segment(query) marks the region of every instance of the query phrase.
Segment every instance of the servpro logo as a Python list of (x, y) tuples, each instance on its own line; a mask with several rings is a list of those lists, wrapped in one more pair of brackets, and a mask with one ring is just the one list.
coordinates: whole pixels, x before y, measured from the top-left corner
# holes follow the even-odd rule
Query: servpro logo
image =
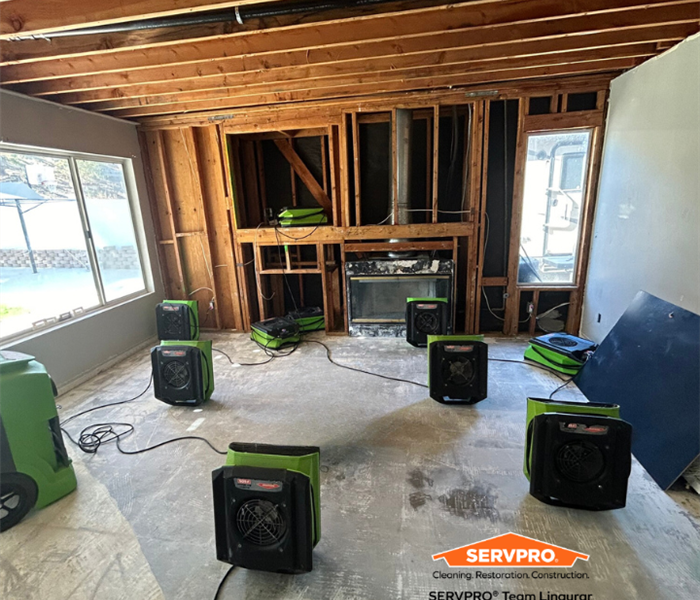
[(547, 543), (511, 532), (437, 554), (432, 557), (434, 561), (444, 559), (449, 567), (572, 567), (578, 558), (588, 562), (588, 555)]

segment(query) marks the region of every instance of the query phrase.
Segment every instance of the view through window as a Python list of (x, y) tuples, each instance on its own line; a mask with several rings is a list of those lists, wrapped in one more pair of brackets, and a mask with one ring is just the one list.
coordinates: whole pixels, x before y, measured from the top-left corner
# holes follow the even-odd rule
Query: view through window
[(576, 130), (532, 134), (528, 136), (520, 242), (518, 284), (544, 285), (573, 284), (574, 280), (585, 194), (585, 184), (588, 165), (591, 130)]
[(144, 290), (145, 285), (131, 212), (123, 163), (107, 160), (90, 160), (62, 155), (36, 153), (0, 148), (0, 337), (6, 338), (77, 316), (84, 312)]

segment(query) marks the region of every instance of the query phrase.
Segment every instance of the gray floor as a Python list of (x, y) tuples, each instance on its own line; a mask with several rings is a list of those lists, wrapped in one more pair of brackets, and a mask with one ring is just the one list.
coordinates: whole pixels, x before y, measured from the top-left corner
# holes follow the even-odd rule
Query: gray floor
[[(95, 421), (131, 421), (137, 432), (122, 445), (129, 450), (188, 433), (205, 436), (222, 449), (232, 440), (317, 445), (322, 449), (323, 538), (314, 552), (314, 572), (292, 577), (237, 569), (229, 579), (222, 597), (233, 599), (424, 599), (437, 590), (528, 593), (593, 594), (593, 599), (695, 599), (700, 587), (700, 502), (689, 492), (663, 493), (636, 462), (630, 479), (628, 505), (624, 510), (596, 513), (547, 506), (530, 497), (522, 466), (526, 396), (546, 396), (559, 382), (551, 375), (522, 365), (491, 362), (488, 399), (474, 407), (446, 407), (429, 399), (424, 389), (340, 369), (328, 363), (320, 346), (304, 345), (293, 355), (262, 367), (231, 367), (222, 356), (215, 359), (216, 390), (211, 401), (198, 410), (166, 406), (147, 395), (131, 404), (94, 413), (68, 425), (72, 433)], [(121, 456), (113, 446), (102, 447), (97, 455), (85, 455), (71, 448), (80, 484), (75, 494), (31, 516), (0, 538), (0, 594), (3, 598), (210, 599), (227, 567), (215, 559), (210, 473), (224, 460), (199, 441), (181, 442), (137, 456)], [(430, 555), (510, 531), (590, 554), (588, 563), (578, 562), (573, 570), (589, 578), (575, 581), (511, 580), (488, 582), (434, 579), (434, 571), (450, 571), (442, 562), (433, 562)], [(338, 361), (395, 376), (426, 381), (425, 354), (400, 340), (327, 338)], [(146, 350), (60, 398), (64, 418), (82, 407), (127, 398), (145, 387), (151, 373)], [(216, 334), (214, 343), (240, 361), (262, 359), (246, 336)], [(489, 339), (491, 357), (521, 358), (523, 341)], [(578, 397), (575, 389), (561, 392), (561, 399)]]

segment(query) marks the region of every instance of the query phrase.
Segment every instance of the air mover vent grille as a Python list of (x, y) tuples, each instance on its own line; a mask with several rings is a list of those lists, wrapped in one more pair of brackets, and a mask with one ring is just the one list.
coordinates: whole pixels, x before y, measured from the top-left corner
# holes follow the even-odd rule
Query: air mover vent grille
[(190, 372), (186, 363), (178, 361), (171, 361), (166, 363), (162, 370), (162, 376), (167, 385), (176, 388), (184, 388), (190, 383)]
[(476, 370), (472, 360), (463, 356), (459, 356), (454, 358), (446, 359), (443, 364), (443, 377), (444, 381), (451, 385), (460, 386), (465, 386), (471, 384), (476, 374)]
[(236, 522), (239, 532), (246, 541), (259, 546), (267, 546), (280, 542), (287, 528), (285, 519), (277, 505), (269, 501), (261, 499), (252, 499), (245, 502), (239, 509), (236, 516)]
[(574, 347), (578, 345), (576, 341), (574, 340), (563, 337), (553, 337), (548, 340), (550, 344), (562, 347)]
[(416, 315), (415, 324), (416, 328), (419, 332), (431, 335), (439, 333), (440, 321), (437, 314), (432, 312), (421, 312)]
[(176, 336), (172, 339), (176, 339), (180, 334), (182, 327), (182, 315), (178, 312), (173, 313), (163, 313), (162, 320), (163, 318), (164, 332), (169, 336)]
[(586, 483), (594, 480), (600, 476), (605, 467), (605, 460), (601, 452), (598, 447), (590, 443), (582, 441), (573, 441), (563, 445), (558, 451), (556, 457), (556, 466), (562, 476), (572, 481), (579, 483)]

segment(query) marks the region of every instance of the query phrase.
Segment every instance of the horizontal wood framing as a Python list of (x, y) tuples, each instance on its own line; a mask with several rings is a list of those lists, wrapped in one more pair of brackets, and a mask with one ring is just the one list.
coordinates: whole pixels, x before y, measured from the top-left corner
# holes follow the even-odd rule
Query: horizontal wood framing
[[(697, 0), (477, 0), (453, 4), (424, 1), (419, 3), (395, 2), (359, 15), (330, 13), (325, 21), (315, 14), (313, 23), (282, 17), (277, 26), (261, 25), (262, 29), (202, 29), (199, 37), (172, 38), (161, 31), (140, 34), (134, 48), (116, 40), (92, 47), (73, 37), (74, 51), (63, 37), (54, 55), (17, 59), (22, 50), (13, 51), (11, 45), (25, 43), (2, 40), (2, 49), (10, 49), (3, 65), (3, 85), (14, 90), (142, 122), (181, 123), (185, 112), (204, 120), (257, 109), (314, 102), (364, 102), (379, 96), (448, 91), (457, 87), (517, 85), (526, 82), (598, 74), (612, 77), (636, 65), (697, 31), (700, 18)], [(242, 3), (212, 2), (145, 3), (137, 0), (102, 6), (102, 0), (86, 5), (53, 0), (36, 7), (27, 0), (14, 0), (0, 18), (0, 36), (7, 30), (29, 32), (75, 27), (77, 17), (82, 25), (132, 19), (140, 5), (143, 16), (194, 11), (213, 6), (228, 7)]]

